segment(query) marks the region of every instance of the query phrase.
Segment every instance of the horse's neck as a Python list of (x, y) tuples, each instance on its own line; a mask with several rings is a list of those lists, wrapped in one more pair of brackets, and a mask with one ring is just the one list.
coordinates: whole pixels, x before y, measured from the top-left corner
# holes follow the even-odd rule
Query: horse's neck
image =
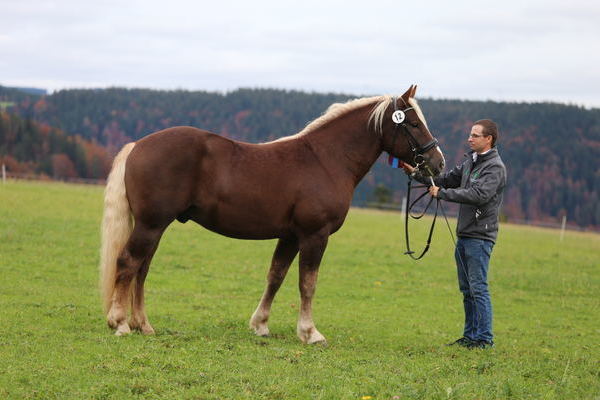
[(381, 141), (379, 135), (367, 128), (368, 110), (362, 110), (352, 111), (304, 136), (309, 143), (325, 168), (338, 171), (356, 186), (359, 182), (370, 169), (382, 152)]

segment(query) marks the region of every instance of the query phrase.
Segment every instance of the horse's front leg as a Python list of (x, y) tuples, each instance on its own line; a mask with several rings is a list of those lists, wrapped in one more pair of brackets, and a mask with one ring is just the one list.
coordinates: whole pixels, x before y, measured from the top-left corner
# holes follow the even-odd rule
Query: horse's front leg
[(316, 328), (312, 318), (312, 301), (316, 288), (319, 266), (328, 241), (328, 234), (321, 233), (311, 236), (301, 241), (300, 245), (299, 278), (299, 285), (301, 300), (300, 314), (297, 326), (297, 332), (298, 336), (302, 342), (310, 344), (317, 343), (326, 343), (326, 339)]
[(267, 284), (259, 304), (250, 320), (250, 328), (259, 336), (269, 336), (269, 330), (267, 325), (273, 300), (285, 277), (293, 260), (298, 252), (298, 243), (296, 239), (280, 239), (275, 250), (272, 260), (270, 271), (269, 271)]

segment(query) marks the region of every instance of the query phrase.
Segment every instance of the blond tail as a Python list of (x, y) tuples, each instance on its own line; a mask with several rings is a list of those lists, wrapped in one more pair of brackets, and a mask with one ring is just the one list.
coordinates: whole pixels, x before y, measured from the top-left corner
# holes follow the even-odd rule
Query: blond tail
[(102, 239), (100, 265), (100, 285), (105, 315), (109, 311), (115, 285), (115, 280), (117, 259), (133, 229), (133, 223), (129, 203), (127, 198), (124, 178), (126, 161), (136, 143), (129, 143), (122, 148), (115, 158), (107, 182), (104, 199), (104, 211), (101, 230)]

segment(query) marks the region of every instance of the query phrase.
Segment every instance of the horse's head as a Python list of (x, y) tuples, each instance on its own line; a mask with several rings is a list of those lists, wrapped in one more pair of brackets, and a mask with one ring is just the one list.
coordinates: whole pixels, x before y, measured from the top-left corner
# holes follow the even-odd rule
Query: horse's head
[(429, 131), (424, 117), (419, 106), (414, 98), (416, 91), (416, 85), (412, 85), (401, 97), (393, 97), (382, 103), (375, 111), (373, 115), (376, 124), (381, 133), (383, 150), (402, 161), (418, 168), (423, 175), (436, 176), (443, 170), (445, 161), (437, 141)]

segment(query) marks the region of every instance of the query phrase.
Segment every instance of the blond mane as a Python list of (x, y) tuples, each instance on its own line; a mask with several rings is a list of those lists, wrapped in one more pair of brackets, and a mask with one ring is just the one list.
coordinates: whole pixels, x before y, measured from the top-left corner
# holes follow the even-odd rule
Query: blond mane
[[(360, 98), (348, 101), (344, 103), (335, 103), (329, 106), (325, 113), (308, 124), (303, 130), (296, 134), (275, 140), (276, 142), (280, 141), (289, 140), (305, 135), (310, 132), (314, 131), (322, 126), (346, 113), (372, 103), (376, 103), (366, 124), (373, 125), (377, 133), (382, 134), (383, 120), (386, 110), (391, 103), (394, 97), (388, 95)], [(412, 98), (409, 101), (409, 105), (413, 107), (421, 121), (427, 126), (424, 116), (416, 100)]]
[[(375, 127), (377, 132), (381, 134), (382, 132), (384, 114), (388, 107), (391, 103), (393, 101), (394, 97), (387, 95), (381, 97), (381, 100), (372, 113), (369, 120), (369, 124), (373, 123)], [(427, 123), (418, 103), (416, 99), (412, 98), (408, 100), (409, 106), (413, 107), (419, 118), (428, 129)], [(404, 104), (399, 104), (399, 109), (402, 109)], [(401, 97), (397, 97), (396, 100), (401, 99)], [(403, 99), (401, 103), (404, 103)]]

